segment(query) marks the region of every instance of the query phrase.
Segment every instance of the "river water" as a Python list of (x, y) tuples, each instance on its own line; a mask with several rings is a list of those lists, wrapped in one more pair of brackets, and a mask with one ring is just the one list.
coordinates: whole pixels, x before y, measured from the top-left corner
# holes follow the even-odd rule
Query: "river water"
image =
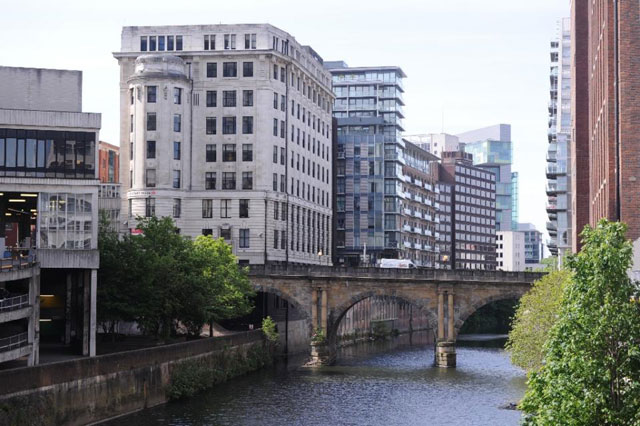
[(433, 366), (433, 346), (428, 344), (426, 335), (415, 333), (396, 338), (392, 341), (357, 344), (340, 350), (336, 365), (317, 369), (300, 368), (300, 360), (296, 360), (238, 378), (187, 401), (167, 404), (114, 420), (109, 425), (143, 426), (150, 425), (327, 425), (518, 425), (520, 420), (520, 412), (498, 408), (510, 402), (516, 402), (524, 395), (525, 377), (522, 371), (511, 365), (507, 354), (501, 349), (474, 342), (467, 346), (457, 346), (458, 366), (454, 369), (438, 369)]

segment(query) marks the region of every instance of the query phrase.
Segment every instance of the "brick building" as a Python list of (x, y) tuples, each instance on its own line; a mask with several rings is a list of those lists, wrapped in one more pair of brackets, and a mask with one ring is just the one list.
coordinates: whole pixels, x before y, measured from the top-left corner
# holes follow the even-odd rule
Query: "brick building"
[[(586, 135), (578, 134), (574, 148), (581, 156), (588, 149), (589, 191), (588, 200), (577, 200), (577, 222), (585, 215), (584, 208), (589, 207), (589, 222), (593, 225), (601, 218), (624, 221), (629, 227), (627, 237), (636, 241), (640, 236), (640, 139), (640, 74), (637, 69), (640, 56), (640, 11), (637, 2), (612, 2), (604, 0), (596, 0), (592, 2), (575, 2), (572, 6), (572, 22), (576, 40), (573, 56), (576, 89), (573, 93), (580, 93), (585, 86), (588, 90), (588, 110), (583, 106), (584, 99), (576, 99), (575, 132), (580, 133), (588, 120)], [(576, 185), (585, 187), (586, 183), (578, 175)], [(583, 57), (585, 47), (587, 51), (587, 61)], [(585, 162), (584, 156), (576, 160)], [(578, 223), (577, 234), (582, 229)], [(587, 46), (582, 45), (586, 38)]]
[(119, 183), (119, 147), (102, 141), (100, 141), (98, 146), (99, 156), (99, 178), (101, 183)]

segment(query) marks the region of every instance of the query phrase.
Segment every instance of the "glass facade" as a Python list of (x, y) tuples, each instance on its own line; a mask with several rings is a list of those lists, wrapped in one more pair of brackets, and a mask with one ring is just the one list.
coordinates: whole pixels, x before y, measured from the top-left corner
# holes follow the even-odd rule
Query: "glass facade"
[(93, 226), (92, 224), (93, 210), (92, 194), (50, 193), (40, 193), (38, 213), (39, 229), (39, 241), (38, 248), (49, 249), (92, 249)]
[(91, 132), (74, 132), (16, 129), (0, 129), (0, 176), (7, 177), (43, 177), (77, 179), (97, 179), (95, 166), (96, 156), (96, 134)]

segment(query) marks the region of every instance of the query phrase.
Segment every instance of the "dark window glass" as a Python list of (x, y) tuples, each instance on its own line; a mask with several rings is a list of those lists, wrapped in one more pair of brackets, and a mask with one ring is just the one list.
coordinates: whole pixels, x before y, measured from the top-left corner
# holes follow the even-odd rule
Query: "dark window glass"
[(217, 91), (207, 91), (206, 94), (206, 106), (209, 107), (216, 107), (217, 105)]
[(144, 36), (140, 37), (140, 50), (143, 51), (147, 51), (147, 36)]
[(242, 248), (249, 248), (250, 246), (250, 230), (248, 229), (240, 229), (239, 232), (239, 247)]
[(165, 49), (165, 36), (158, 36), (158, 51), (164, 51)]
[(207, 144), (206, 147), (206, 162), (215, 162), (217, 161), (216, 150), (216, 145), (212, 144)]
[(211, 135), (212, 135), (216, 134), (217, 128), (217, 118), (215, 117), (206, 117), (206, 134)]
[(253, 77), (253, 62), (243, 62), (243, 77)]
[(223, 91), (223, 106), (226, 107), (235, 107), (236, 103), (237, 95), (235, 90), (228, 91), (224, 90), (226, 91)]
[(156, 158), (156, 141), (147, 141), (147, 147), (146, 158), (148, 159), (152, 159)]
[(223, 134), (236, 134), (236, 117), (223, 117)]
[(147, 113), (147, 125), (146, 127), (148, 131), (155, 131), (157, 127), (156, 118), (156, 113)]
[(181, 175), (180, 170), (173, 170), (173, 188), (180, 188), (181, 184)]
[(209, 199), (203, 199), (202, 202), (202, 217), (205, 218), (212, 218), (213, 214), (213, 200)]
[(217, 63), (207, 63), (206, 66), (206, 72), (207, 78), (216, 78), (217, 76)]
[(181, 35), (177, 35), (179, 36), (176, 36), (176, 50), (181, 51), (183, 50), (183, 39)]
[(202, 229), (202, 235), (205, 236), (212, 236), (213, 234), (213, 230), (211, 229)]
[(239, 202), (239, 217), (242, 218), (248, 218), (249, 216), (249, 200), (247, 199), (240, 199)]
[(173, 128), (174, 132), (180, 132), (181, 130), (181, 115), (179, 114), (174, 114), (174, 122), (173, 120), (174, 125)]
[[(226, 199), (222, 199), (221, 201), (220, 199), (220, 217), (223, 218), (230, 218), (231, 200)], [(226, 229), (220, 231), (220, 236), (227, 240), (230, 240), (231, 236), (230, 235), (230, 230)]]
[(237, 63), (235, 62), (224, 62), (223, 65), (223, 77), (237, 77)]
[(236, 145), (234, 144), (223, 144), (223, 156), (222, 161), (225, 162), (235, 162), (236, 160)]
[(173, 156), (174, 160), (180, 160), (181, 158), (181, 143), (177, 141), (174, 141), (173, 146)]
[(215, 190), (216, 188), (216, 172), (206, 172), (205, 175), (205, 189), (208, 190)]
[(253, 144), (243, 144), (242, 147), (242, 161), (253, 161)]
[(182, 93), (182, 89), (180, 88), (174, 88), (174, 104), (181, 104)]
[(167, 36), (167, 50), (172, 51), (174, 50), (174, 36)]
[(150, 36), (149, 39), (149, 51), (156, 51), (156, 36)]
[(242, 175), (242, 189), (246, 189), (249, 190), (253, 189), (253, 179), (252, 172), (243, 172)]
[(243, 90), (243, 106), (253, 106), (253, 90)]
[(146, 175), (145, 182), (147, 187), (155, 187), (156, 185), (156, 173), (155, 169), (147, 169), (146, 171)]
[(236, 173), (234, 172), (223, 172), (223, 174), (222, 189), (227, 190), (235, 190), (236, 188)]
[(145, 201), (145, 215), (146, 217), (150, 217), (155, 216), (155, 199), (153, 198), (146, 198)]
[(147, 94), (147, 103), (155, 103), (156, 101), (157, 90), (157, 86), (146, 86)]
[(251, 116), (244, 116), (243, 119), (242, 126), (242, 130), (243, 134), (253, 134), (253, 117)]
[(173, 217), (176, 218), (180, 218), (181, 214), (181, 199), (174, 199), (173, 206)]

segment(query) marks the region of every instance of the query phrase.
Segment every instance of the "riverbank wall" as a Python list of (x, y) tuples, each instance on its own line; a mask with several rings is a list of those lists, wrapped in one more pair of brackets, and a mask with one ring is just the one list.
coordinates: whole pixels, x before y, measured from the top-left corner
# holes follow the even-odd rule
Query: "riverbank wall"
[(180, 365), (186, 362), (219, 363), (221, 368), (230, 369), (225, 373), (227, 378), (244, 373), (246, 369), (239, 369), (233, 364), (239, 359), (246, 359), (250, 353), (269, 351), (260, 329), (221, 337), (204, 339), (149, 348), (103, 355), (29, 367), (0, 371), (0, 426), (33, 424), (44, 425), (81, 425), (96, 422), (167, 402), (173, 374)]

